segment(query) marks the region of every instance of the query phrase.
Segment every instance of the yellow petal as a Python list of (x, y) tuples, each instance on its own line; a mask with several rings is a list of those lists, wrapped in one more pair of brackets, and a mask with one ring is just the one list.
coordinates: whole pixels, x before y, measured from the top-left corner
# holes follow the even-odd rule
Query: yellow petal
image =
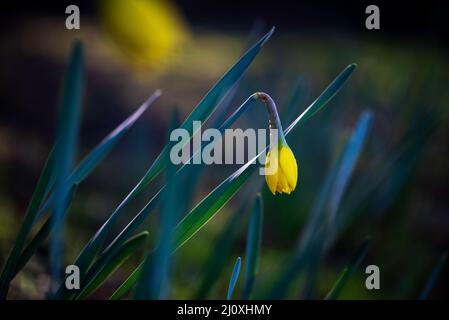
[(275, 174), (270, 175), (266, 174), (265, 176), (266, 182), (270, 190), (273, 194), (280, 193), (284, 193), (289, 194), (296, 189), (297, 179), (298, 172), (297, 163), (293, 153), (289, 147), (285, 145), (281, 145), (278, 150), (272, 151), (274, 150), (270, 150), (267, 154), (265, 165), (266, 168), (276, 160), (278, 164)]
[(286, 180), (287, 180), (290, 191), (295, 190), (297, 182), (298, 173), (298, 169), (296, 160), (294, 155), (291, 149), (287, 146), (281, 146), (279, 154), (279, 164), (282, 171), (285, 176)]
[(283, 172), (281, 168), (279, 168), (278, 171), (278, 180), (277, 191), (281, 193), (285, 193), (289, 192), (290, 188), (286, 177), (284, 172)]
[(272, 193), (272, 194), (276, 194), (277, 186), (277, 174), (273, 174), (275, 175), (265, 175), (266, 182), (268, 187)]
[[(268, 187), (272, 193), (273, 194), (277, 193), (276, 192), (278, 180), (278, 169), (275, 174), (269, 175), (265, 175), (266, 182)], [(265, 167), (267, 167), (271, 164), (270, 163), (272, 156), (273, 153), (268, 152), (266, 158)]]

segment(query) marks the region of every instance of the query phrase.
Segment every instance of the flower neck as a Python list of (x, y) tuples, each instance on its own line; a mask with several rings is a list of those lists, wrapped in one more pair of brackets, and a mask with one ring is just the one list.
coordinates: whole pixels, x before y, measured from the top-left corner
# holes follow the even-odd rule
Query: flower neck
[(269, 113), (269, 128), (272, 129), (277, 129), (278, 131), (279, 142), (283, 144), (287, 144), (285, 139), (281, 122), (278, 113), (276, 105), (274, 101), (267, 93), (262, 92), (258, 92), (253, 94), (254, 99), (261, 101), (266, 105), (268, 113)]

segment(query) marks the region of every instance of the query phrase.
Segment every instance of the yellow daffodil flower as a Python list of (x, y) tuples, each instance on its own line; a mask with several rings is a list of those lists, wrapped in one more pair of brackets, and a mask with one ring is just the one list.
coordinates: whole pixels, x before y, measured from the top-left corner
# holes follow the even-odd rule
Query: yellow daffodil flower
[(267, 93), (255, 93), (255, 98), (262, 101), (266, 104), (270, 116), (269, 119), (269, 123), (270, 129), (278, 129), (278, 143), (271, 145), (266, 157), (265, 168), (267, 168), (274, 164), (274, 173), (267, 170), (266, 171), (265, 179), (268, 187), (273, 194), (280, 193), (289, 194), (295, 190), (297, 184), (298, 174), (298, 168), (296, 159), (292, 151), (288, 145), (285, 139), (275, 103)]
[[(277, 169), (275, 173), (271, 175), (265, 175), (266, 182), (270, 190), (273, 194), (280, 193), (284, 193), (289, 194), (295, 190), (297, 182), (298, 170), (297, 163), (294, 155), (292, 151), (288, 145), (284, 145), (281, 143), (278, 148), (277, 152), (269, 151), (266, 158), (266, 166), (269, 166), (271, 161), (278, 161)], [(273, 157), (277, 157), (277, 159), (272, 159)]]

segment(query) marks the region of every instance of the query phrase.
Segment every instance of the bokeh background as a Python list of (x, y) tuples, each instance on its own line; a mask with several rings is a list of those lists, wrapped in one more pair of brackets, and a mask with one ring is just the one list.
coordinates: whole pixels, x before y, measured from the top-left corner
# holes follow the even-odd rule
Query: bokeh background
[[(344, 299), (415, 299), (439, 258), (448, 249), (449, 211), (447, 197), (449, 170), (448, 86), (449, 74), (447, 31), (444, 16), (448, 5), (442, 1), (428, 1), (424, 4), (378, 2), (381, 14), (381, 30), (368, 31), (365, 27), (365, 9), (368, 4), (363, 2), (293, 1), (152, 1), (149, 12), (129, 9), (134, 1), (101, 1), (77, 1), (81, 11), (81, 30), (65, 29), (65, 8), (70, 3), (24, 2), (20, 5), (6, 4), (2, 7), (0, 69), (0, 266), (4, 262), (17, 234), (20, 223), (46, 157), (54, 141), (58, 98), (65, 66), (73, 39), (83, 40), (86, 58), (86, 84), (78, 160), (159, 87), (164, 94), (92, 175), (79, 187), (66, 224), (64, 258), (67, 264), (73, 261), (87, 241), (144, 173), (166, 142), (170, 115), (175, 108), (186, 117), (208, 90), (251, 44), (274, 24), (277, 30), (240, 83), (230, 103), (230, 113), (255, 91), (267, 91), (278, 102), (284, 126), (305, 109), (344, 67), (354, 62), (359, 65), (352, 78), (326, 109), (288, 138), (299, 162), (299, 186), (292, 196), (272, 196), (259, 176), (255, 178), (202, 230), (175, 255), (169, 298), (224, 298), (235, 258), (244, 255), (248, 210), (240, 211), (241, 206), (261, 187), (265, 208), (262, 252), (255, 296), (263, 296), (296, 248), (327, 173), (354, 127), (358, 116), (366, 109), (373, 113), (373, 126), (340, 209), (351, 214), (351, 218), (316, 267), (298, 274), (288, 291), (287, 298), (323, 298), (365, 237), (371, 236), (371, 245), (362, 266), (375, 263), (381, 269), (381, 290), (365, 289), (364, 269), (357, 270), (341, 294)], [(48, 249), (45, 245), (13, 282), (10, 298), (44, 298), (48, 283)], [(194, 191), (190, 208), (236, 168), (217, 165), (206, 167), (199, 179), (186, 188)], [(218, 243), (232, 222), (236, 233), (222, 269), (207, 292), (201, 289)], [(129, 260), (93, 297), (105, 299), (136, 265), (139, 256)], [(127, 210), (126, 217), (117, 226), (117, 233), (161, 185), (159, 179)], [(266, 112), (253, 108), (236, 125), (242, 127), (266, 127)], [(449, 273), (446, 265), (431, 294), (431, 298), (446, 298)], [(150, 216), (146, 226), (150, 231), (158, 227), (157, 214)], [(313, 272), (317, 273), (314, 287), (307, 284)], [(292, 97), (292, 93), (298, 86), (300, 95)], [(285, 108), (293, 98), (294, 108)]]

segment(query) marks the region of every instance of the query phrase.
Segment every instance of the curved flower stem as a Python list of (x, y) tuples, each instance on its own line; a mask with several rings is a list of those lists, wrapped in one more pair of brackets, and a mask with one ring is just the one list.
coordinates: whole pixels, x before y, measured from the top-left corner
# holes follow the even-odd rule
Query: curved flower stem
[(281, 122), (278, 113), (276, 105), (274, 101), (267, 93), (261, 92), (257, 92), (252, 95), (252, 97), (256, 100), (262, 101), (266, 106), (269, 114), (269, 128), (272, 129), (277, 129), (278, 131), (278, 135), (280, 142), (284, 143), (285, 144), (286, 143)]

